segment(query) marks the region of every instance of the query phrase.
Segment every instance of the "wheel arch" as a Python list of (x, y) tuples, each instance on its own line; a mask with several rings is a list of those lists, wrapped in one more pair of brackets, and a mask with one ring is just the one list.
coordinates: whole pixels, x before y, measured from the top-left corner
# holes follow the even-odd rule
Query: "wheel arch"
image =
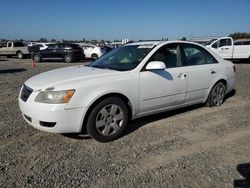
[(20, 51), (23, 55), (23, 53), (21, 50), (17, 50), (15, 54), (17, 55)]
[(217, 83), (222, 82), (226, 87), (227, 90), (227, 84), (228, 84), (226, 80), (227, 79), (222, 78), (218, 80), (212, 85), (213, 86), (209, 88), (209, 91), (207, 95), (205, 103), (206, 101), (207, 103), (207, 101), (212, 90)]
[(85, 133), (86, 133), (86, 124), (89, 116), (94, 107), (101, 101), (107, 98), (112, 97), (117, 97), (121, 99), (126, 105), (128, 110), (129, 117), (129, 121), (133, 116), (133, 109), (132, 104), (129, 99), (128, 97), (123, 94), (116, 92), (111, 92), (113, 93), (108, 93), (101, 96), (100, 96), (91, 103), (87, 110), (86, 114), (84, 116), (82, 123), (82, 132)]

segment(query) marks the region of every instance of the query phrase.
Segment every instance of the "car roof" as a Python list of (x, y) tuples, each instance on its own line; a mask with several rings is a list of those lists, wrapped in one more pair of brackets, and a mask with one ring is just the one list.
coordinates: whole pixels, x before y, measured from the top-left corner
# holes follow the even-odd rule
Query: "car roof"
[(146, 41), (140, 42), (130, 43), (126, 44), (126, 46), (133, 45), (149, 45), (156, 46), (162, 44), (178, 43), (183, 43), (192, 44), (204, 47), (204, 46), (201, 45), (197, 43), (188, 41), (174, 40), (170, 41)]

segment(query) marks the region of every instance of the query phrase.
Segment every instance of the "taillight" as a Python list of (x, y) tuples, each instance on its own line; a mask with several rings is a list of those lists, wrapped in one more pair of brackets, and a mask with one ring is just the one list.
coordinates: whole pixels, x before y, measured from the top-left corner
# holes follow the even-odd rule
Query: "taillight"
[(78, 49), (72, 49), (72, 52), (80, 52), (80, 50)]
[(236, 73), (236, 69), (235, 65), (233, 66), (234, 72), (235, 73)]

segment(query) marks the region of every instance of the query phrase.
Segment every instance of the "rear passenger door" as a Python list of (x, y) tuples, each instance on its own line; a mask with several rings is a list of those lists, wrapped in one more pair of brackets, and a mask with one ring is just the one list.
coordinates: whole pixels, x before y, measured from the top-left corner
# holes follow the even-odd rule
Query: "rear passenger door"
[(183, 62), (187, 69), (188, 75), (187, 80), (188, 78), (188, 85), (187, 90), (186, 103), (204, 102), (205, 99), (206, 101), (207, 96), (210, 91), (209, 90), (211, 86), (214, 82), (218, 73), (219, 69), (219, 65), (217, 61), (208, 51), (201, 47), (197, 45), (191, 44), (186, 44), (184, 43), (180, 46), (182, 46), (181, 50)]

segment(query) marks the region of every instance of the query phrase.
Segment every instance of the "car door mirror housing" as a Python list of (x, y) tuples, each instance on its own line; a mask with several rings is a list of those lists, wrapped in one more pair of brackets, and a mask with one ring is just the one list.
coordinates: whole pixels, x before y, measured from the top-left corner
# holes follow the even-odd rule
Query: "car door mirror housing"
[(166, 66), (164, 62), (160, 61), (152, 61), (148, 63), (146, 67), (146, 70), (165, 70), (166, 68)]

